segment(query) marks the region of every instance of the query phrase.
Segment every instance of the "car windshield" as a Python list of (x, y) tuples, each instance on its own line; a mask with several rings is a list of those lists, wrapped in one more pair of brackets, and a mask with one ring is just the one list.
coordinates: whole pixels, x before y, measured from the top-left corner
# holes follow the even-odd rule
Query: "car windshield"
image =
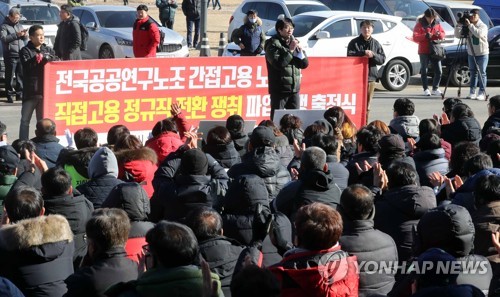
[[(307, 15), (299, 15), (292, 18), (295, 25), (294, 31), (293, 34), (295, 37), (301, 37), (307, 34), (322, 22), (326, 19), (323, 17)], [(276, 30), (273, 28), (266, 32), (266, 36), (271, 36), (276, 35)]]
[(490, 42), (496, 37), (500, 34), (500, 26), (495, 27), (491, 28), (488, 32), (488, 41)]
[(424, 14), (425, 10), (430, 7), (421, 0), (382, 0), (387, 6), (390, 11), (390, 14), (400, 16), (406, 18), (415, 18), (420, 15)]
[(136, 19), (136, 11), (96, 11), (97, 16), (101, 27), (110, 28), (132, 28), (134, 23)]
[(22, 17), (20, 21), (21, 24), (58, 24), (60, 21), (59, 15), (59, 11), (56, 6), (45, 5), (40, 6), (21, 6), (20, 11)]
[(287, 7), (289, 11), (291, 16), (294, 16), (302, 13), (316, 11), (331, 11), (329, 10), (331, 9), (324, 5), (310, 5), (288, 4)]

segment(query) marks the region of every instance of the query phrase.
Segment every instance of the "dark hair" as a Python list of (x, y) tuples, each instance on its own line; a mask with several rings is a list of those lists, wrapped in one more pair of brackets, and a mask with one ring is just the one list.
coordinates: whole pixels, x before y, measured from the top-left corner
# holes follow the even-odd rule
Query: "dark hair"
[(453, 107), (457, 104), (462, 103), (462, 100), (458, 98), (448, 98), (443, 101), (443, 112), (445, 112), (447, 114), (448, 118), (451, 118), (451, 114)]
[(298, 129), (302, 127), (302, 122), (300, 118), (299, 117), (292, 114), (285, 114), (280, 120), (280, 129), (283, 133), (287, 133), (287, 131), (294, 129)]
[(67, 4), (62, 4), (64, 5), (61, 5), (60, 9), (64, 11), (65, 11), (71, 15), (72, 15), (72, 6)]
[(464, 170), (464, 164), (468, 159), (477, 154), (481, 152), (479, 148), (475, 143), (464, 141), (466, 142), (461, 142), (455, 145), (452, 150), (449, 163), (449, 168), (452, 173), (463, 177), (466, 176)]
[(303, 170), (323, 170), (323, 168), (326, 163), (326, 153), (320, 148), (313, 146), (306, 148), (301, 157), (301, 165), (300, 169)]
[(4, 202), (5, 209), (9, 218), (12, 223), (16, 223), (17, 221), (25, 219), (38, 217), (41, 213), (44, 205), (44, 202), (41, 193), (33, 187), (26, 186), (22, 186), (17, 188), (13, 188), (6, 196)]
[(493, 174), (485, 175), (478, 178), (475, 185), (474, 194), (476, 206), (478, 208), (483, 205), (493, 201), (500, 200), (500, 176)]
[(251, 9), (247, 11), (246, 14), (247, 16), (252, 15), (258, 15), (258, 14), (257, 10), (253, 9)]
[(48, 118), (45, 118), (37, 122), (36, 127), (35, 134), (38, 138), (39, 137), (47, 135), (56, 135), (56, 125), (54, 121)]
[(500, 140), (496, 140), (489, 143), (489, 144), (486, 151), (489, 156), (491, 157), (493, 164), (495, 168), (500, 168), (500, 160), (498, 160), (498, 158), (497, 154), (500, 153)]
[(436, 11), (432, 8), (427, 8), (429, 9), (425, 10), (424, 15), (426, 17), (437, 17), (437, 15)]
[(77, 148), (78, 149), (94, 147), (97, 147), (98, 140), (98, 136), (96, 132), (91, 128), (84, 128), (77, 130), (74, 135), (75, 144)]
[(112, 127), (111, 127), (108, 132), (107, 135), (107, 144), (110, 145), (114, 145), (121, 136), (126, 134), (130, 134), (130, 133), (129, 129), (125, 126), (123, 125), (116, 125)]
[(37, 30), (43, 30), (43, 26), (36, 24), (35, 24), (31, 26), (28, 31), (29, 36), (34, 36)]
[(317, 124), (312, 124), (308, 126), (307, 126), (303, 133), (304, 139), (309, 139), (315, 136), (316, 135), (326, 135), (327, 131), (327, 128), (324, 126)]
[(395, 101), (393, 107), (395, 112), (396, 111), (398, 115), (399, 116), (410, 116), (414, 114), (415, 110), (415, 106), (413, 102), (408, 98), (404, 97), (406, 98), (399, 98)]
[(489, 99), (489, 105), (495, 108), (495, 111), (500, 111), (500, 95), (495, 95)]
[(152, 130), (152, 134), (154, 138), (161, 134), (167, 132), (173, 132), (177, 133), (178, 132), (177, 127), (174, 121), (170, 118), (166, 118), (156, 123)]
[(467, 105), (463, 103), (459, 103), (454, 106), (451, 113), (453, 119), (467, 118), (474, 117), (474, 115), (472, 109)]
[(153, 254), (163, 267), (169, 268), (189, 265), (193, 263), (197, 257), (199, 252), (199, 248), (197, 240), (192, 230), (187, 226), (177, 223), (165, 221), (160, 221), (150, 230), (146, 233), (146, 240)]
[(487, 169), (493, 168), (493, 165), (492, 160), (490, 156), (484, 153), (478, 153), (470, 158), (464, 163), (463, 167), (465, 175), (469, 177), (477, 173), (482, 170)]
[(298, 242), (298, 246), (310, 250), (322, 250), (330, 248), (337, 243), (342, 233), (343, 227), (342, 219), (339, 213), (333, 208), (324, 204), (316, 202), (302, 207), (298, 210), (295, 219), (295, 225)]
[(124, 247), (127, 241), (131, 226), (128, 216), (124, 210), (116, 208), (101, 208), (94, 211), (92, 216), (86, 225), (86, 234), (88, 238), (92, 240), (93, 243), (97, 245), (99, 252), (105, 252), (115, 247)]
[(334, 128), (341, 128), (345, 118), (345, 113), (344, 111), (341, 107), (335, 106), (326, 110), (323, 116), (332, 126)]
[(273, 133), (276, 136), (280, 136), (284, 134), (280, 131), (280, 130), (274, 123), (273, 121), (269, 120), (264, 120), (260, 122), (258, 126), (263, 126), (268, 127), (272, 129)]
[(186, 218), (186, 225), (192, 229), (198, 241), (202, 241), (222, 235), (222, 219), (218, 212), (210, 208), (206, 207), (201, 207), (195, 209), (188, 214)]
[(130, 149), (135, 150), (139, 149), (143, 147), (142, 143), (136, 136), (128, 134), (129, 135), (126, 134), (124, 135), (118, 139), (114, 146), (114, 151), (117, 152), (122, 150), (126, 150)]
[(230, 291), (232, 296), (245, 297), (253, 297), (257, 296), (262, 297), (280, 297), (280, 287), (279, 282), (274, 275), (269, 269), (261, 268), (255, 265), (247, 265), (238, 273), (233, 275), (230, 286)]
[(222, 126), (218, 126), (209, 130), (207, 134), (207, 144), (210, 145), (226, 145), (230, 143), (232, 141), (231, 136), (227, 128), (226, 128)]
[(409, 185), (417, 185), (418, 179), (418, 174), (413, 166), (407, 163), (400, 161), (394, 161), (387, 169), (386, 171), (388, 179), (388, 185), (389, 189), (391, 189)]
[(228, 117), (226, 121), (226, 127), (230, 133), (233, 139), (235, 134), (236, 135), (244, 132), (245, 124), (244, 120), (243, 119), (240, 115), (235, 114)]
[(142, 4), (137, 7), (137, 11), (142, 11), (140, 10), (145, 11), (147, 12), (148, 11), (148, 7), (146, 5)]
[(275, 25), (275, 30), (277, 31), (281, 30), (287, 25), (292, 26), (294, 29), (295, 25), (292, 19), (287, 17), (285, 17), (282, 19), (277, 20), (276, 24)]
[(24, 159), (26, 158), (25, 151), (26, 149), (30, 154), (36, 152), (36, 147), (35, 143), (31, 140), (26, 140), (18, 139), (13, 142), (12, 143), (13, 148), (15, 149), (20, 156), (20, 159)]
[(65, 194), (67, 194), (70, 189), (72, 184), (71, 181), (71, 177), (68, 172), (66, 172), (62, 167), (57, 166), (47, 170), (47, 171), (43, 173), (41, 177), (42, 191), (46, 199), (55, 196), (59, 196)]
[(388, 127), (386, 123), (380, 120), (374, 120), (368, 124), (368, 126), (372, 126), (377, 128), (379, 130), (385, 135), (387, 135), (391, 134), (390, 128)]
[(374, 209), (374, 196), (370, 189), (363, 185), (359, 184), (354, 184), (349, 186), (342, 192), (340, 200), (341, 212), (345, 215), (352, 220), (367, 220), (372, 213)]
[(337, 141), (336, 137), (329, 135), (325, 135), (317, 134), (319, 135), (315, 135), (311, 138), (311, 142), (310, 142), (312, 146), (316, 146), (324, 150), (327, 155), (336, 155), (338, 148), (339, 144)]
[(419, 135), (422, 136), (422, 135), (431, 133), (432, 134), (440, 135), (438, 127), (438, 122), (434, 119), (424, 119), (420, 121), (419, 126)]
[(358, 131), (356, 135), (357, 141), (357, 143), (362, 145), (363, 149), (364, 150), (368, 152), (373, 152), (374, 153), (379, 151), (378, 141), (382, 138), (383, 134), (379, 129), (373, 126), (365, 126)]
[(431, 150), (441, 148), (441, 140), (439, 136), (435, 134), (431, 133), (427, 133), (425, 134), (420, 136), (420, 138), (417, 144), (416, 144), (419, 149), (424, 151), (427, 150)]
[(364, 25), (368, 26), (371, 26), (373, 29), (374, 25), (374, 24), (372, 20), (363, 20), (360, 24), (360, 28), (364, 26)]

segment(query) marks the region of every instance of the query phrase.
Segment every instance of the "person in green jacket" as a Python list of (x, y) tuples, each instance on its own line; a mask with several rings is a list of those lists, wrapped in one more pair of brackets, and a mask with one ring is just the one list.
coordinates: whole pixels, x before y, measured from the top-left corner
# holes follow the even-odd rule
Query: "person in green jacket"
[(17, 168), (19, 164), (20, 159), (15, 149), (10, 145), (0, 146), (0, 209), (0, 218), (3, 214), (3, 203), (5, 198), (13, 185), (17, 180), (16, 173), (17, 175)]
[(284, 17), (276, 22), (275, 27), (277, 34), (265, 41), (265, 54), (268, 73), (268, 89), (270, 94), (271, 104), (271, 119), (273, 119), (275, 109), (300, 109), (300, 99), (299, 94), (300, 88), (301, 74), (301, 70), (308, 67), (308, 59), (301, 47), (298, 40), (294, 38), (293, 34), (294, 26), (292, 19)]
[(176, 8), (178, 7), (176, 0), (156, 0), (156, 5), (159, 10), (159, 17), (162, 24), (164, 26), (170, 29), (173, 29), (175, 17)]
[[(143, 274), (135, 281), (116, 285), (107, 290), (105, 294), (110, 297), (118, 296), (121, 297), (136, 296), (147, 297), (166, 296), (173, 297), (198, 297), (203, 295), (203, 277), (201, 268), (194, 265), (199, 259), (199, 248), (197, 240), (192, 230), (185, 225), (167, 221), (161, 221), (146, 233), (146, 239), (147, 245), (143, 247), (146, 254), (146, 265), (147, 271)], [(217, 284), (217, 296), (223, 297), (219, 278), (215, 273), (210, 273), (212, 281)]]

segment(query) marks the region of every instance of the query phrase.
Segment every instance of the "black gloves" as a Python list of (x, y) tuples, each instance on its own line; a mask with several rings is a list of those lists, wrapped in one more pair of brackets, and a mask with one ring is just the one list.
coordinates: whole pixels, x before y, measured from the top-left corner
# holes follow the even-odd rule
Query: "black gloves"
[(426, 33), (426, 38), (430, 40), (432, 37), (431, 33), (429, 32)]
[(261, 243), (265, 239), (269, 232), (273, 216), (270, 210), (267, 206), (265, 207), (261, 204), (257, 204), (255, 211), (252, 226), (253, 233), (252, 234), (252, 243)]

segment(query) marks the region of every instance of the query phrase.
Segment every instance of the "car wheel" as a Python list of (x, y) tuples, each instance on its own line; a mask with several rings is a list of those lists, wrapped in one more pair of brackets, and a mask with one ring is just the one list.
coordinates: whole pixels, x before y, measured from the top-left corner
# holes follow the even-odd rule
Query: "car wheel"
[(463, 66), (459, 68), (458, 67), (453, 69), (451, 75), (450, 81), (453, 86), (457, 86), (458, 87), (459, 85), (464, 86), (469, 86), (470, 84), (470, 72), (468, 67), (467, 66)]
[(410, 71), (408, 66), (405, 62), (396, 59), (389, 62), (386, 66), (382, 77), (381, 82), (384, 87), (385, 88), (390, 91), (400, 91), (406, 88), (409, 82), (410, 78)]
[(99, 53), (99, 59), (112, 59), (114, 58), (114, 54), (112, 49), (111, 46), (107, 45), (103, 45), (100, 50)]

